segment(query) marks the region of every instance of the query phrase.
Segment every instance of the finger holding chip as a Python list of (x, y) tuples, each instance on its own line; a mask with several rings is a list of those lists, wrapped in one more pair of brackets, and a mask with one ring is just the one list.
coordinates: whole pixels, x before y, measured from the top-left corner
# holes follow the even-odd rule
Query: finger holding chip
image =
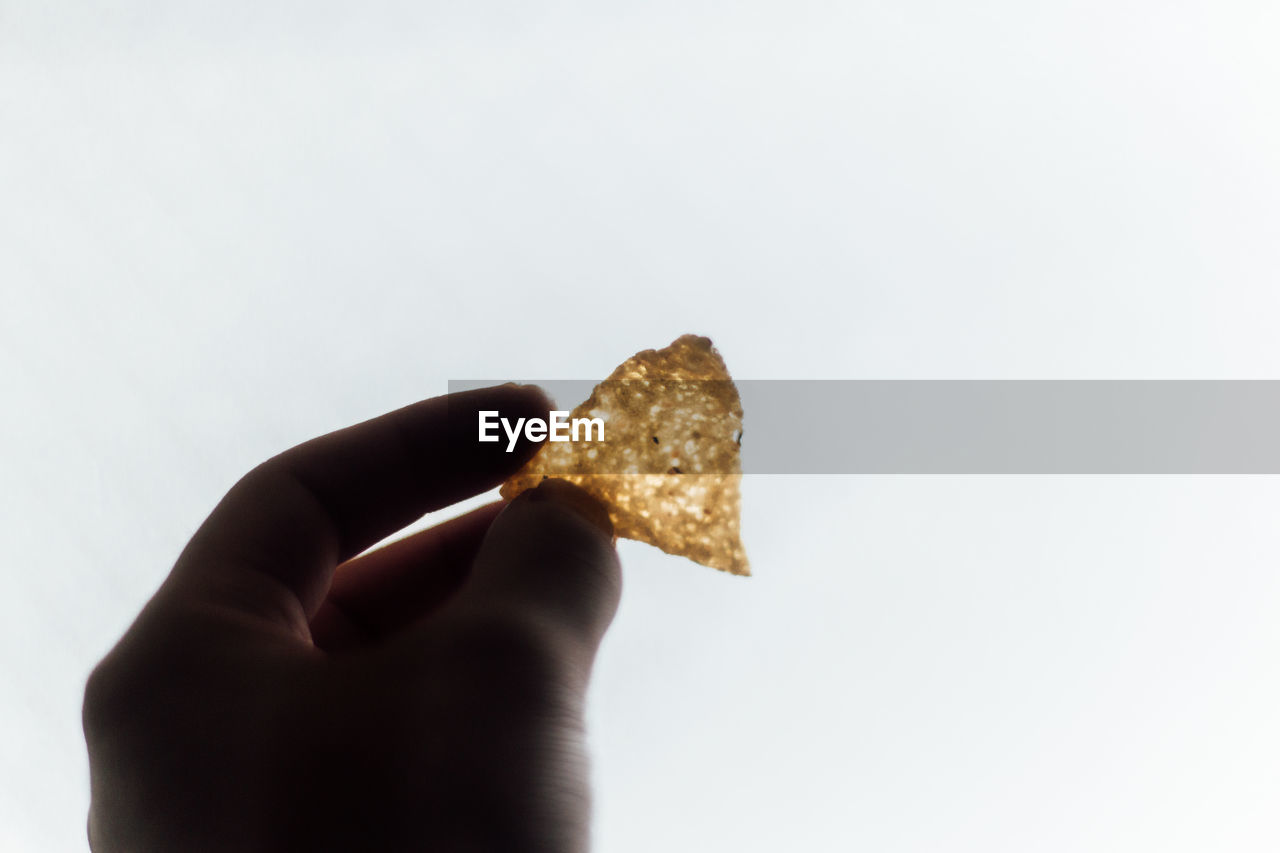
[(707, 337), (684, 335), (662, 350), (645, 350), (626, 360), (569, 414), (569, 421), (604, 421), (605, 440), (550, 441), (501, 487), (502, 498), (511, 498), (549, 478), (562, 478), (582, 488), (606, 506), (617, 536), (651, 544), (668, 553), (737, 575), (751, 574), (740, 533), (740, 449), (743, 413), (738, 392), (721, 357)]

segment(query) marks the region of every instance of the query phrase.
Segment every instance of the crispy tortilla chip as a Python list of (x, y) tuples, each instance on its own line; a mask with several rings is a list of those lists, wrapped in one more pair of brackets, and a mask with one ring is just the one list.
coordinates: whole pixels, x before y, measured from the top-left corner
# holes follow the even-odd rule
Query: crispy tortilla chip
[(601, 418), (605, 423), (606, 441), (547, 442), (533, 459), (501, 486), (501, 497), (510, 498), (550, 477), (561, 478), (580, 486), (605, 504), (618, 536), (652, 544), (665, 552), (738, 575), (751, 574), (740, 536), (740, 503), (742, 411), (738, 393), (721, 358), (708, 338), (685, 334), (663, 350), (644, 350), (623, 363), (570, 414), (570, 418)]

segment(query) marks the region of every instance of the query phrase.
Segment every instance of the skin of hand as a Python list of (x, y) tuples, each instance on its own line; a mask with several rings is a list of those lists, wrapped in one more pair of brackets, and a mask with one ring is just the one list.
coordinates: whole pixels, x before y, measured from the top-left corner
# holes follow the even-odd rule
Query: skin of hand
[(368, 548), (421, 516), (496, 486), (537, 451), (525, 440), (514, 450), (475, 441), (478, 411), (499, 409), (505, 417), (547, 417), (551, 404), (537, 388), (509, 385), (431, 399), (297, 446), (255, 468), (234, 486), (194, 535), (159, 590), (88, 680), (83, 711), (91, 777), (90, 844), (94, 851), (584, 851), (589, 843), (589, 793), (583, 719), (584, 695), (597, 649), (617, 607), (622, 584), (608, 513), (577, 487), (555, 480), (366, 554)]

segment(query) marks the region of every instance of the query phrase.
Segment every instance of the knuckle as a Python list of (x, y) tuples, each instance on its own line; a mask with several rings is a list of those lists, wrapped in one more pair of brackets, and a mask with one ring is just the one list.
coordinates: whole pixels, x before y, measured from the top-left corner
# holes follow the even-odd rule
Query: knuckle
[(142, 719), (152, 715), (165, 697), (172, 696), (193, 678), (185, 643), (178, 636), (163, 645), (146, 642), (151, 631), (139, 628), (141, 619), (92, 670), (85, 682), (82, 709), (82, 722), (86, 735), (92, 737), (127, 728), (137, 729)]
[(557, 504), (534, 505), (536, 516), (530, 519), (522, 535), (528, 542), (528, 546), (560, 559), (571, 557), (600, 570), (610, 569), (617, 559), (611, 540), (576, 513)]
[(127, 710), (130, 691), (120, 666), (109, 658), (101, 662), (93, 669), (85, 683), (82, 710), (82, 722), (86, 733), (91, 736), (99, 733), (119, 721)]
[(451, 640), (452, 657), (462, 672), (484, 682), (486, 692), (496, 691), (510, 698), (518, 698), (525, 701), (550, 700), (557, 694), (565, 679), (564, 655), (558, 647), (554, 632), (527, 615), (495, 614), (470, 618), (456, 627)]
[(527, 551), (541, 560), (571, 566), (576, 573), (593, 577), (600, 583), (620, 587), (620, 564), (617, 552), (610, 538), (606, 537), (577, 514), (556, 505), (543, 504), (538, 507), (542, 512), (520, 532)]
[(531, 667), (546, 663), (554, 654), (545, 632), (531, 618), (511, 615), (490, 615), (483, 617), (473, 617), (460, 626), (456, 639), (464, 656), (473, 665), (496, 668), (512, 666)]
[(279, 467), (278, 456), (259, 463), (249, 470), (243, 473), (228, 491), (228, 496), (250, 495), (278, 490)]

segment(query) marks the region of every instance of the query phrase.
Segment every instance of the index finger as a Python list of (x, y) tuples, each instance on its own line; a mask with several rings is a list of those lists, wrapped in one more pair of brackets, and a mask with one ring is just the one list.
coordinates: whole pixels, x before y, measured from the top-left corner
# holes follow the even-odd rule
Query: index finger
[[(541, 390), (532, 386), (504, 385), (433, 398), (306, 442), (259, 465), (232, 488), (192, 538), (173, 569), (168, 586), (200, 595), (222, 588), (228, 575), (254, 576), (267, 596), (273, 586), (295, 600), (285, 601), (290, 622), (313, 615), (323, 599), (335, 566), (425, 514), (492, 488), (527, 461), (539, 447), (522, 436), (509, 452), (505, 442), (483, 443), (476, 440), (479, 411), (498, 410), (504, 418), (546, 417), (551, 405)], [(234, 595), (244, 598), (245, 590), (237, 587)]]

